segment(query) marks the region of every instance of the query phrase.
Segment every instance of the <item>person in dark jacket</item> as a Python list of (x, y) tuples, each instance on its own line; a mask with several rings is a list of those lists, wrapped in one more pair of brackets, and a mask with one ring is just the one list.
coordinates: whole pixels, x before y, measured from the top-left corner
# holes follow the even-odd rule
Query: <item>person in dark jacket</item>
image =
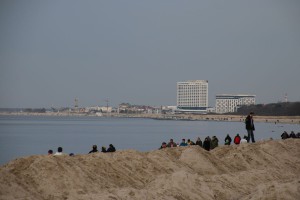
[(89, 154), (92, 153), (98, 152), (97, 147), (97, 145), (93, 145), (92, 148), (92, 149), (89, 153)]
[(246, 117), (245, 121), (246, 127), (246, 129), (248, 133), (248, 138), (247, 142), (249, 143), (250, 141), (250, 139), (251, 137), (252, 143), (255, 143), (254, 134), (254, 130), (255, 130), (253, 118), (254, 113), (253, 112), (249, 112), (251, 113)]
[(111, 144), (110, 143), (109, 147), (106, 152), (115, 152), (116, 151), (115, 147)]
[(211, 142), (211, 149), (213, 149), (217, 147), (218, 147), (218, 138), (215, 136), (213, 136)]
[(162, 142), (162, 144), (160, 148), (158, 149), (163, 149), (167, 147), (167, 146), (166, 142)]
[(289, 137), (288, 133), (285, 131), (281, 134), (281, 138), (284, 139), (288, 139)]
[(203, 143), (203, 148), (208, 151), (210, 150), (210, 142), (211, 142), (208, 137), (206, 137)]
[(293, 132), (295, 131), (291, 131), (290, 136), (288, 137), (293, 138), (297, 138), (295, 133)]
[(198, 137), (196, 143), (196, 145), (198, 145), (202, 147), (202, 142), (200, 138), (201, 137)]
[(229, 135), (228, 133), (225, 139), (225, 145), (230, 145), (232, 141), (232, 139)]
[(107, 151), (105, 146), (102, 146), (101, 151), (102, 153), (106, 153)]

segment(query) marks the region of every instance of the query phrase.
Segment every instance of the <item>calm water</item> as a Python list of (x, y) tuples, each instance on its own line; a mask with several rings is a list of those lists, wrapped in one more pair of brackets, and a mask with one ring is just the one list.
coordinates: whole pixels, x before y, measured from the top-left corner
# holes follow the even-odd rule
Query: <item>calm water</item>
[[(171, 137), (177, 142), (180, 142), (182, 138), (191, 138), (194, 142), (198, 136), (203, 140), (208, 135), (212, 136), (216, 135), (222, 145), (227, 132), (233, 138), (238, 133), (242, 136), (247, 133), (242, 122), (224, 122), (202, 121), (169, 121), (146, 119), (86, 117), (58, 117), (24, 116), (0, 116), (0, 165), (19, 157), (37, 154), (46, 154), (50, 148), (55, 152), (58, 146), (62, 146), (66, 153), (84, 154), (90, 151), (93, 144), (97, 144), (99, 150), (101, 146), (108, 146), (111, 142), (118, 150), (123, 149), (135, 149), (141, 151), (149, 151), (159, 148), (163, 141), (168, 142)], [(278, 140), (283, 131), (291, 131), (300, 132), (300, 125), (264, 123), (255, 123), (256, 128), (255, 135), (256, 140), (267, 139), (271, 137)]]

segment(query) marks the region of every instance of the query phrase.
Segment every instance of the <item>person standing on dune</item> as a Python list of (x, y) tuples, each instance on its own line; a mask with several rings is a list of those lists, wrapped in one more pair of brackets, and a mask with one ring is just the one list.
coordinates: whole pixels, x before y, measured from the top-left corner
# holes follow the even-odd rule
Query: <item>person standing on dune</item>
[(254, 134), (255, 126), (254, 128), (253, 114), (255, 113), (251, 112), (250, 113), (246, 118), (245, 120), (246, 128), (246, 129), (248, 133), (247, 142), (249, 143), (250, 141), (250, 139), (251, 137), (252, 143), (255, 143)]

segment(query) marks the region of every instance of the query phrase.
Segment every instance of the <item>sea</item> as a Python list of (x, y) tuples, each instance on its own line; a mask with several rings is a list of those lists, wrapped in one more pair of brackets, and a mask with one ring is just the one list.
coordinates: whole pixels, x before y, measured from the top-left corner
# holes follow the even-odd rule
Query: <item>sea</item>
[[(86, 154), (90, 151), (93, 145), (97, 145), (99, 150), (103, 146), (108, 147), (109, 144), (113, 144), (117, 150), (124, 150), (131, 149), (143, 152), (155, 150), (159, 148), (162, 142), (167, 142), (172, 138), (175, 142), (180, 143), (183, 138), (195, 141), (199, 136), (202, 141), (208, 136), (217, 136), (220, 145), (224, 145), (224, 139), (228, 133), (233, 138), (238, 132), (242, 138), (246, 133), (244, 122), (216, 121), (193, 121), (171, 120), (159, 120), (143, 118), (119, 118), (78, 116), (0, 116), (0, 165), (21, 157), (33, 155), (46, 155), (51, 148), (55, 153), (58, 147), (63, 147), (64, 153)], [(292, 132), (300, 132), (300, 124), (288, 124), (255, 122), (255, 138), (257, 141), (271, 139), (279, 139), (283, 131)]]

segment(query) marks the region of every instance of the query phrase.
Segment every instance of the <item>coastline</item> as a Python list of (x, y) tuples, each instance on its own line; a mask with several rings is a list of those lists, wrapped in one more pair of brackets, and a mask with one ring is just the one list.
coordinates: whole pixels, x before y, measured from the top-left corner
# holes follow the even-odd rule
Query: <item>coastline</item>
[[(237, 122), (241, 122), (245, 119), (246, 115), (229, 115), (207, 114), (200, 115), (190, 114), (135, 114), (113, 113), (103, 113), (102, 116), (97, 116), (96, 114), (92, 114), (75, 112), (48, 112), (44, 113), (24, 112), (0, 112), (0, 116), (66, 116), (64, 117), (71, 116), (75, 116), (82, 117), (87, 116), (94, 117), (92, 116), (99, 117), (109, 117), (132, 118), (147, 118), (157, 120), (174, 120), (197, 121), (220, 121)], [(255, 122), (273, 123), (296, 124), (300, 124), (300, 116), (256, 116), (255, 114), (254, 118)]]

